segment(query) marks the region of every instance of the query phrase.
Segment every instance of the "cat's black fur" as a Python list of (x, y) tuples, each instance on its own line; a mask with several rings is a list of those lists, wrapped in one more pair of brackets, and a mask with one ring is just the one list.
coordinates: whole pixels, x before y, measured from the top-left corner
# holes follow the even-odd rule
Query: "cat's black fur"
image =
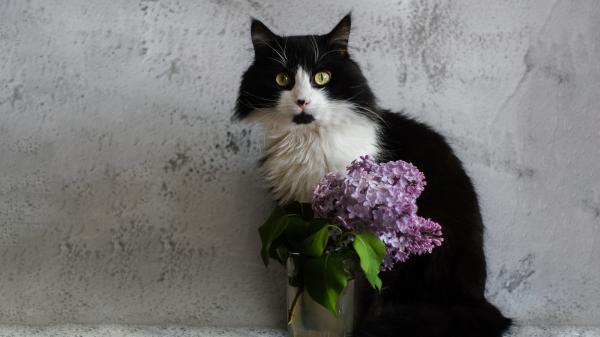
[[(259, 41), (254, 41), (255, 51), (255, 58), (253, 63), (243, 75), (240, 91), (235, 110), (235, 116), (239, 118), (245, 118), (256, 108), (268, 107), (272, 106), (272, 100), (276, 100), (280, 96), (281, 89), (274, 85), (273, 78), (280, 70), (286, 70), (293, 74), (295, 68), (284, 69), (279, 63), (274, 61), (278, 56), (272, 48), (279, 50), (285, 49), (289, 65), (296, 67), (299, 66), (316, 71), (324, 69), (330, 70), (335, 75), (327, 85), (329, 97), (340, 100), (350, 101), (362, 107), (376, 107), (375, 98), (357, 63), (350, 58), (347, 49), (348, 35), (350, 27), (350, 16), (346, 16), (328, 35), (300, 36), (281, 37), (272, 33), (261, 22), (254, 20), (251, 28), (254, 36), (267, 34), (272, 42), (268, 45), (263, 44)], [(314, 51), (317, 47), (322, 53), (318, 63), (314, 63)], [(362, 110), (357, 110), (371, 118), (375, 118), (372, 114)]]
[(484, 295), (486, 280), (486, 264), (483, 246), (483, 224), (476, 192), (460, 161), (442, 136), (431, 128), (402, 115), (379, 109), (386, 122), (383, 126), (382, 141), (385, 146), (385, 154), (378, 159), (382, 162), (401, 159), (415, 164), (427, 177), (427, 186), (417, 202), (420, 215), (443, 225), (444, 243), (430, 254), (413, 257), (393, 270), (382, 274), (382, 278), (385, 288), (378, 299), (372, 298), (370, 302), (377, 303), (376, 313), (365, 320), (356, 336), (373, 337), (395, 336), (434, 337), (498, 337), (511, 325), (511, 320), (504, 317), (499, 310), (487, 301)]
[[(418, 201), (418, 213), (443, 225), (444, 243), (430, 254), (412, 257), (406, 263), (398, 264), (394, 270), (382, 273), (384, 288), (380, 294), (372, 293), (364, 310), (365, 314), (358, 323), (355, 337), (498, 337), (510, 326), (511, 321), (503, 316), (499, 310), (487, 301), (484, 295), (486, 280), (486, 265), (483, 247), (483, 224), (475, 188), (463, 167), (444, 137), (425, 124), (416, 121), (401, 113), (394, 113), (380, 108), (359, 67), (350, 57), (344, 44), (344, 34), (349, 35), (350, 19), (347, 15), (330, 34), (319, 36), (274, 37), (275, 43), (285, 47), (291, 64), (315, 69), (326, 68), (335, 74), (326, 88), (333, 99), (349, 100), (363, 108), (355, 111), (366, 115), (379, 125), (381, 151), (377, 159), (382, 162), (401, 159), (415, 164), (427, 177), (427, 186)], [(237, 117), (244, 118), (257, 108), (270, 106), (279, 96), (280, 89), (273, 86), (273, 76), (282, 66), (272, 60), (276, 56), (271, 48), (261, 48), (255, 43), (256, 57), (254, 63), (243, 76), (236, 112)], [(326, 55), (319, 64), (312, 64), (315, 41), (321, 51), (337, 50)], [(253, 21), (253, 34), (271, 33), (260, 22)]]

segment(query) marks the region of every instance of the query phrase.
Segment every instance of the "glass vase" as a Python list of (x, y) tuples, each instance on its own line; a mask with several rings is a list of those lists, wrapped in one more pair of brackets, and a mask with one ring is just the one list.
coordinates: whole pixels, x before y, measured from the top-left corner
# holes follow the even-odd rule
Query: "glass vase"
[[(321, 305), (313, 300), (308, 293), (288, 284), (287, 288), (288, 332), (290, 337), (348, 337), (352, 335), (354, 325), (355, 299), (355, 281), (351, 279), (339, 298), (337, 308), (337, 316), (335, 316)], [(287, 270), (289, 278), (294, 278), (296, 272), (292, 258), (287, 260)]]

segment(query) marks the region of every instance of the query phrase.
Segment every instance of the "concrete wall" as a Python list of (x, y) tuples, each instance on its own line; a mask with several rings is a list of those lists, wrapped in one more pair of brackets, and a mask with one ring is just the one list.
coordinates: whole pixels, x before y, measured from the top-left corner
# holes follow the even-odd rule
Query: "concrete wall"
[(257, 227), (271, 206), (270, 198), (262, 188), (254, 167), (260, 152), (259, 130), (229, 122), (240, 74), (250, 62), (249, 16), (261, 18), (279, 33), (325, 33), (351, 8), (355, 17), (350, 50), (362, 66), (383, 106), (406, 111), (435, 126), (449, 137), (474, 178), (481, 196), (486, 223), (490, 298), (510, 315), (529, 323), (600, 324), (600, 140), (600, 6), (597, 0), (421, 1), (286, 1), (66, 0), (54, 3), (38, 0), (0, 0), (0, 323), (46, 324), (56, 322), (278, 326), (283, 323), (283, 274), (277, 267), (266, 271), (259, 260)]

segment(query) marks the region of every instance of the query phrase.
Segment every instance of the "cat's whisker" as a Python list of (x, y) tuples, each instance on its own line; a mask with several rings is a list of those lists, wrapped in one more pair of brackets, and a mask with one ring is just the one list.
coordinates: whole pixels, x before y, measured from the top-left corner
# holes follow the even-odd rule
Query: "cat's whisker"
[[(281, 53), (280, 55), (285, 62), (286, 64), (288, 61), (286, 53), (286, 49), (285, 46), (283, 47), (281, 45), (277, 39), (275, 39), (275, 41), (277, 44)], [(284, 45), (286, 44), (287, 39), (285, 40), (284, 41)], [(282, 54), (284, 55), (281, 55)]]
[(355, 98), (358, 97), (358, 96), (366, 91), (366, 89), (362, 89), (364, 90), (360, 90), (359, 92), (348, 98), (345, 100), (351, 101)]
[(271, 57), (268, 58), (280, 64), (284, 67), (288, 66), (285, 64), (287, 63), (285, 63), (278, 59)]
[(316, 62), (317, 64), (319, 60), (319, 56), (320, 52), (318, 46), (318, 44), (315, 37), (313, 36), (311, 36), (311, 40), (314, 47), (315, 64)]
[(283, 55), (285, 57), (286, 63), (288, 62), (287, 55), (286, 56), (287, 46), (287, 38), (284, 38)]
[(320, 56), (316, 63), (319, 63), (326, 55), (336, 52), (345, 52), (345, 50), (341, 49), (336, 49), (328, 51), (327, 52), (321, 55)]
[(250, 109), (254, 110), (258, 110), (259, 108), (255, 106), (244, 100), (241, 100), (241, 99), (237, 101), (238, 103), (243, 105), (244, 106), (249, 108)]
[(276, 103), (278, 103), (278, 100), (275, 99), (271, 99), (259, 96), (245, 90), (242, 90), (242, 93), (264, 101)]
[(360, 110), (370, 113), (370, 114), (385, 125), (388, 126), (388, 122), (378, 113), (372, 110), (367, 108), (361, 107)]
[[(283, 63), (283, 64), (287, 64), (287, 58), (284, 57), (281, 53), (268, 43), (267, 42), (263, 42), (263, 43), (279, 56), (279, 57)], [(280, 48), (282, 47), (280, 46), (279, 46)], [(277, 43), (279, 44), (278, 41)]]
[(358, 105), (355, 104), (354, 107), (355, 108), (361, 111), (365, 112), (374, 117), (378, 120), (383, 124), (387, 126), (388, 126), (388, 124), (386, 120), (378, 113), (368, 108)]

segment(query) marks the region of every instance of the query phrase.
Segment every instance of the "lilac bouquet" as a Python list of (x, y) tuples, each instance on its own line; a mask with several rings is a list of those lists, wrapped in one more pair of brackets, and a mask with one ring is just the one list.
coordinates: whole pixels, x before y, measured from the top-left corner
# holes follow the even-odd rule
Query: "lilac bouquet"
[(443, 241), (440, 224), (416, 215), (417, 209), (416, 200), (424, 189), (426, 184), (424, 175), (412, 164), (402, 161), (397, 161), (380, 164), (375, 163), (368, 155), (354, 161), (347, 168), (347, 174), (331, 173), (322, 178), (314, 192), (312, 206), (318, 216), (331, 219), (347, 230), (355, 232), (372, 232), (382, 240), (386, 247), (386, 253), (383, 264), (383, 269), (391, 269), (395, 263), (406, 261), (410, 255), (431, 252), (434, 247), (441, 245)]
[(294, 276), (289, 278), (289, 284), (299, 289), (289, 314), (292, 320), (296, 301), (305, 289), (313, 299), (336, 315), (338, 297), (357, 272), (362, 272), (373, 288), (381, 290), (382, 282), (378, 275), (381, 270), (390, 270), (396, 263), (405, 262), (411, 255), (429, 253), (443, 242), (441, 226), (437, 223), (417, 215), (417, 199), (426, 187), (425, 176), (412, 164), (402, 161), (378, 164), (367, 155), (352, 162), (347, 168), (346, 174), (330, 173), (323, 177), (315, 189), (311, 204), (293, 203), (284, 207), (277, 207), (259, 230), (262, 241), (261, 255), (265, 264), (272, 258), (283, 264), (291, 258), (296, 269)]

